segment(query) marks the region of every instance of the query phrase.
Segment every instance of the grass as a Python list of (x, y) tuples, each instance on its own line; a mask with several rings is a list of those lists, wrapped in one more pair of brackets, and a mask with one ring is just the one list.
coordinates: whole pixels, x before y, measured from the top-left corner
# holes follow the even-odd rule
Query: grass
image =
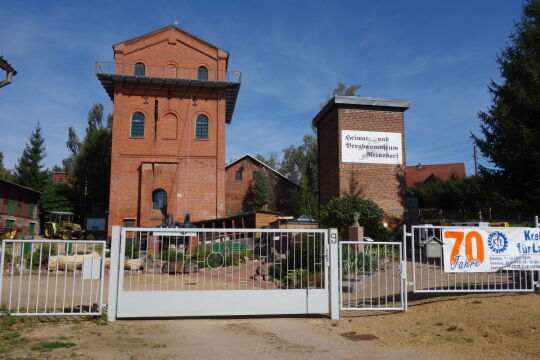
[(33, 351), (43, 352), (46, 351), (51, 351), (55, 349), (62, 348), (70, 348), (76, 346), (76, 344), (71, 342), (51, 341), (53, 342), (42, 342), (37, 345), (34, 346), (30, 349)]

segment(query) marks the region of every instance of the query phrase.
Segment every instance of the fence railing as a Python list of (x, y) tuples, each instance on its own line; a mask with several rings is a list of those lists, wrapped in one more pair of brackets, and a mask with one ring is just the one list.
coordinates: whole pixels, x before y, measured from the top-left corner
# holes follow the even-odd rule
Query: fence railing
[(122, 242), (120, 259), (124, 259), (124, 265), (119, 267), (125, 272), (118, 290), (133, 291), (250, 290), (288, 289), (316, 289), (325, 288), (327, 275), (325, 266), (326, 250), (325, 243), (327, 234), (327, 230), (291, 230), (253, 229), (249, 230), (217, 229), (150, 229), (128, 228), (122, 230)]
[(436, 252), (428, 251), (425, 240), (433, 237), (442, 242), (442, 233), (443, 227), (427, 226), (413, 226), (410, 246), (411, 252), (409, 256), (412, 263), (413, 291), (419, 293), (470, 292), (517, 292), (534, 291), (534, 271), (507, 270), (503, 269), (497, 272), (463, 272), (459, 273), (453, 272), (445, 272), (444, 265), (442, 247)]
[(6, 311), (13, 315), (100, 315), (102, 310), (105, 263), (105, 241), (61, 240), (3, 240), (0, 258), (0, 268), (2, 272), (0, 279), (0, 303)]
[(402, 247), (400, 242), (389, 242), (341, 241), (340, 246), (340, 301), (342, 310), (403, 310), (405, 305), (404, 282), (405, 280), (402, 273)]
[(149, 65), (145, 65), (144, 69), (136, 64), (126, 63), (104, 62), (96, 62), (96, 74), (108, 74), (132, 76), (191, 80), (241, 83), (241, 72), (237, 71), (214, 70), (209, 69), (201, 73), (199, 69), (195, 68), (188, 68), (171, 66)]

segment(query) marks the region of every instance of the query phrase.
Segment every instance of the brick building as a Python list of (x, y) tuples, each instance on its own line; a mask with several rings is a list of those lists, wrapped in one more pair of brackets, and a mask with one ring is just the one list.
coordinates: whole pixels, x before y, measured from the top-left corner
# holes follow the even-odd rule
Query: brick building
[(53, 172), (52, 175), (52, 179), (53, 183), (62, 183), (69, 184), (70, 178), (69, 174), (66, 172)]
[(36, 235), (39, 233), (40, 223), (38, 215), (38, 206), (41, 193), (39, 191), (3, 180), (0, 180), (0, 227), (11, 227), (16, 226), (22, 229), (22, 235)]
[(113, 45), (115, 63), (96, 63), (98, 78), (114, 103), (112, 141), (111, 177), (108, 228), (114, 225), (154, 226), (160, 224), (166, 214), (172, 214), (175, 221), (182, 221), (188, 213), (193, 221), (224, 216), (225, 209), (225, 126), (231, 121), (240, 85), (241, 73), (227, 71), (229, 53), (175, 26), (169, 26), (159, 30)]
[(250, 210), (246, 203), (249, 199), (252, 187), (257, 175), (262, 169), (266, 169), (269, 178), (269, 194), (273, 194), (270, 202), (268, 205), (268, 210), (278, 211), (287, 213), (289, 209), (288, 201), (291, 190), (298, 186), (276, 170), (252, 156), (247, 154), (229, 163), (226, 167), (225, 194), (225, 207), (228, 213), (235, 214), (248, 211)]
[(376, 202), (385, 212), (387, 221), (400, 221), (404, 218), (406, 203), (406, 189), (404, 167), (405, 159), (404, 112), (409, 106), (409, 101), (349, 96), (334, 96), (314, 118), (312, 124), (317, 128), (319, 159), (319, 193), (321, 206), (335, 196), (358, 195)]
[(462, 178), (466, 177), (465, 167), (464, 163), (451, 163), (447, 164), (438, 164), (426, 165), (420, 164), (413, 166), (406, 166), (406, 179), (407, 187), (412, 187), (417, 184), (420, 183), (428, 182), (437, 178), (441, 180), (446, 181), (453, 177)]

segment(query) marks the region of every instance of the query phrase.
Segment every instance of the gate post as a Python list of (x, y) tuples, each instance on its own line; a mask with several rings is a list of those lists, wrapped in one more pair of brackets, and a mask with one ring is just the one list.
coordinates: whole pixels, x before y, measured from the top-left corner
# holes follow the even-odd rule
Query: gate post
[(330, 317), (333, 322), (339, 320), (340, 310), (340, 305), (339, 300), (340, 296), (339, 273), (339, 253), (338, 255), (339, 248), (338, 237), (338, 233), (337, 229), (333, 228), (328, 230), (329, 244), (329, 276), (330, 274), (329, 282), (330, 310)]
[(120, 253), (120, 247), (121, 227), (116, 225), (117, 226), (112, 226), (112, 235), (111, 239), (110, 260), (109, 281), (108, 300), (107, 318), (108, 322), (112, 322), (116, 321), (117, 306), (118, 286), (119, 273)]

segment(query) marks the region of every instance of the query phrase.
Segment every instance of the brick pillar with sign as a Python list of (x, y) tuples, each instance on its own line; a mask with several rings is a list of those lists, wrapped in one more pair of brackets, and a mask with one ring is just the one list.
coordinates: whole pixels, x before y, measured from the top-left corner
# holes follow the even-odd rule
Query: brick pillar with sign
[(406, 202), (404, 113), (409, 107), (409, 102), (405, 100), (386, 99), (350, 96), (335, 96), (326, 104), (314, 118), (312, 124), (317, 128), (319, 159), (319, 197), (320, 205), (325, 205), (332, 197), (352, 195), (372, 200), (385, 211), (385, 221), (397, 225), (405, 219)]

